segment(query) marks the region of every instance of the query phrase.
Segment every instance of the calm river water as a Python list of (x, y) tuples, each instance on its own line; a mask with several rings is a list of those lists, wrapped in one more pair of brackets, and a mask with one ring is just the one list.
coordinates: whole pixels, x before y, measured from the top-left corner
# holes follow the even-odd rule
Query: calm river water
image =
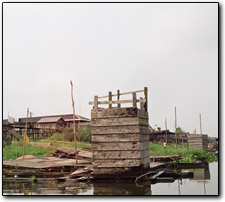
[(182, 172), (189, 171), (194, 173), (194, 179), (188, 179), (176, 180), (172, 183), (160, 183), (149, 185), (138, 185), (138, 187), (135, 183), (110, 182), (94, 182), (90, 183), (84, 182), (61, 182), (49, 181), (34, 183), (23, 183), (18, 181), (10, 182), (3, 182), (3, 195), (22, 195), (26, 194), (33, 195), (218, 195), (218, 162), (213, 162), (215, 163), (210, 163), (208, 168), (200, 169), (196, 169), (182, 170)]

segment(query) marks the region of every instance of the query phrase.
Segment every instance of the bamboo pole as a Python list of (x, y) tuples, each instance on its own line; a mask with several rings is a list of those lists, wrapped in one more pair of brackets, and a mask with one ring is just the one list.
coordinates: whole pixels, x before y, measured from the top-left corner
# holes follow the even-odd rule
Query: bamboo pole
[(202, 128), (201, 117), (201, 113), (199, 114), (200, 122), (200, 133), (202, 136)]
[(166, 144), (167, 142), (167, 119), (165, 117), (165, 122), (166, 134), (166, 139), (165, 137), (166, 140)]
[(73, 112), (73, 124), (74, 138), (74, 144), (75, 152), (76, 166), (77, 164), (77, 154), (76, 139), (76, 134), (75, 119), (75, 109), (73, 95), (73, 85), (72, 81), (70, 81), (71, 85), (71, 96), (72, 100)]
[(16, 158), (18, 158), (18, 150), (17, 146), (18, 140), (19, 139), (15, 138), (16, 142)]
[(29, 110), (29, 108), (27, 108), (27, 113), (26, 124), (24, 138), (24, 143), (23, 154), (23, 158), (24, 160), (25, 150), (26, 141), (27, 131), (27, 125)]
[(178, 145), (178, 139), (176, 130), (177, 126), (177, 122), (176, 111), (176, 106), (175, 108), (175, 131), (176, 145), (176, 149), (177, 151), (178, 147), (177, 143)]

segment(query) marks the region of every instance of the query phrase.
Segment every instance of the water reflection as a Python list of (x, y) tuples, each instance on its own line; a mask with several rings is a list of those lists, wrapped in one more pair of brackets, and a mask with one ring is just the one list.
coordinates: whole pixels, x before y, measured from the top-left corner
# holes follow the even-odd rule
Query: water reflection
[(189, 170), (194, 172), (194, 178), (192, 180), (202, 181), (209, 180), (210, 180), (210, 175), (209, 164), (207, 164), (209, 163), (205, 164), (204, 168), (198, 169), (191, 169)]
[(95, 182), (94, 185), (94, 195), (151, 195), (151, 185), (146, 185), (138, 186), (137, 187), (135, 183), (121, 182), (115, 182), (107, 183), (107, 184), (104, 182)]
[(137, 185), (131, 182), (82, 182), (68, 181), (64, 182), (48, 181), (44, 181), (36, 183), (25, 182), (17, 180), (10, 182), (3, 181), (3, 194), (6, 195), (72, 195), (218, 195), (218, 163), (216, 162), (209, 165), (207, 163), (204, 168), (196, 169), (180, 170), (183, 172), (187, 171), (195, 173), (193, 179), (180, 179), (176, 180), (172, 183), (158, 183), (150, 185)]
[(65, 182), (47, 181), (43, 182), (35, 183), (29, 183), (17, 182), (11, 183), (13, 182), (3, 183), (4, 196), (5, 195), (16, 195), (14, 194), (21, 195), (83, 195), (81, 194), (89, 195), (93, 195), (93, 193), (92, 189), (93, 185), (88, 183), (76, 182), (70, 182), (72, 181)]
[(215, 162), (210, 164), (206, 164), (203, 168), (180, 170), (183, 172), (188, 171), (190, 172), (194, 172), (194, 177), (191, 179), (187, 179), (177, 180), (173, 183), (163, 184), (155, 184), (155, 185), (151, 187), (152, 191), (152, 195), (218, 195), (218, 162)]
[(191, 180), (194, 180), (198, 182), (199, 183), (203, 183), (204, 196), (205, 195), (207, 195), (206, 187), (206, 183), (208, 183), (210, 179), (210, 175), (209, 164), (208, 165), (207, 163), (203, 169), (197, 169), (193, 170), (194, 174), (194, 178)]

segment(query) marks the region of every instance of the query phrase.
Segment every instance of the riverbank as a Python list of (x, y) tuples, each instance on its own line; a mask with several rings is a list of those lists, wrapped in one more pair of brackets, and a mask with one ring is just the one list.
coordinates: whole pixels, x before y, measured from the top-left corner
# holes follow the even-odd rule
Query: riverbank
[(202, 150), (198, 149), (191, 149), (189, 150), (187, 146), (187, 143), (180, 144), (179, 143), (177, 149), (175, 144), (168, 144), (165, 150), (162, 142), (158, 142), (158, 144), (156, 144), (151, 142), (149, 143), (150, 151), (150, 156), (170, 156), (177, 155), (181, 157), (179, 158), (174, 160), (174, 162), (183, 163), (193, 163), (200, 160), (204, 160), (203, 159), (209, 163), (212, 162), (218, 161), (218, 155), (214, 153), (206, 152)]
[[(149, 142), (149, 148), (150, 156), (172, 156), (177, 155), (181, 157), (176, 159), (175, 158), (174, 162), (187, 163), (192, 163), (199, 160), (204, 159), (208, 162), (218, 161), (218, 155), (214, 153), (206, 152), (196, 149), (188, 150), (187, 143), (179, 144), (177, 149), (175, 144), (168, 144), (166, 150), (163, 146), (163, 143), (153, 144), (155, 143)], [(26, 146), (26, 150), (25, 154), (33, 155), (37, 157), (51, 157), (58, 147), (74, 149), (74, 142), (64, 141), (56, 141), (47, 139), (43, 139), (36, 142), (29, 142)], [(18, 142), (14, 142), (13, 141), (11, 145), (7, 145), (3, 147), (3, 160), (8, 160), (12, 159), (13, 160), (23, 155), (23, 141)], [(77, 141), (77, 148), (91, 148), (91, 144), (86, 142), (81, 142)]]

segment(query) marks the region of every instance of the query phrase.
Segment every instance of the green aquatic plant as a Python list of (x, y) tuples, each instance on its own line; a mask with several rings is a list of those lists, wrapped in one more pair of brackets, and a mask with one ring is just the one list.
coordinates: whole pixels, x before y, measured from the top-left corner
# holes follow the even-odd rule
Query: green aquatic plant
[(36, 178), (37, 177), (33, 176), (31, 178), (32, 182), (34, 182)]

